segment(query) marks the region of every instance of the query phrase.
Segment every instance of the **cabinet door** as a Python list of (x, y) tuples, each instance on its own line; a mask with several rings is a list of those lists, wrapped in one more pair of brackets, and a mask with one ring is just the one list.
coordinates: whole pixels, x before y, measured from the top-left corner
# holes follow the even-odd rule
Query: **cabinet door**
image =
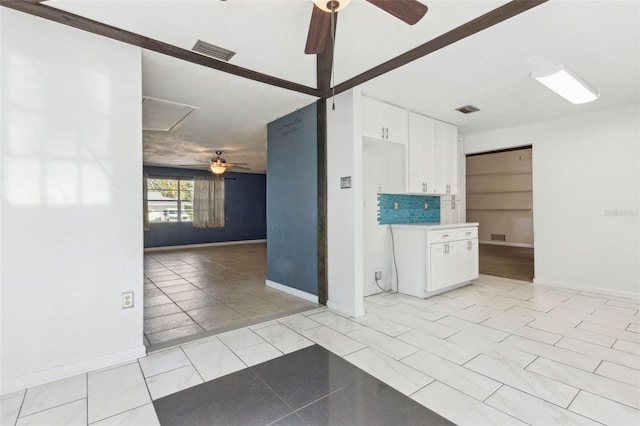
[(468, 240), (462, 240), (457, 242), (457, 267), (459, 276), (458, 277), (458, 282), (460, 283), (469, 281), (478, 278), (479, 274), (478, 241), (477, 239), (470, 239)]
[(436, 189), (439, 194), (456, 194), (457, 190), (457, 156), (458, 152), (457, 139), (457, 127), (444, 122), (436, 121), (435, 126), (436, 164)]
[(378, 139), (384, 139), (384, 126), (382, 123), (382, 114), (381, 107), (382, 103), (373, 99), (365, 97), (362, 97), (361, 103), (362, 111), (362, 130), (363, 136)]
[(385, 128), (385, 139), (391, 142), (402, 144), (407, 144), (407, 118), (408, 114), (406, 110), (395, 106), (383, 103), (382, 112), (382, 123)]
[(413, 113), (409, 113), (409, 131), (407, 157), (408, 169), (408, 186), (407, 191), (411, 193), (426, 193), (431, 194), (435, 193), (435, 120), (428, 117)]
[(430, 245), (430, 266), (428, 291), (435, 291), (455, 284), (457, 279), (456, 245), (455, 241), (450, 243), (438, 243)]

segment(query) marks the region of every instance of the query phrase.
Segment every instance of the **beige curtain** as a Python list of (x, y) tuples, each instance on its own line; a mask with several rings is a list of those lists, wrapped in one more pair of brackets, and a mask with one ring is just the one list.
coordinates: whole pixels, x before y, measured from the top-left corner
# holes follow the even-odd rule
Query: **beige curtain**
[(224, 208), (225, 200), (225, 182), (223, 178), (219, 178), (212, 176), (208, 177), (196, 177), (194, 183), (193, 208), (193, 226), (197, 228), (207, 228), (224, 227), (225, 223), (225, 212)]
[(147, 184), (148, 174), (145, 173), (143, 176), (143, 230), (148, 231), (150, 230), (148, 210), (148, 191)]

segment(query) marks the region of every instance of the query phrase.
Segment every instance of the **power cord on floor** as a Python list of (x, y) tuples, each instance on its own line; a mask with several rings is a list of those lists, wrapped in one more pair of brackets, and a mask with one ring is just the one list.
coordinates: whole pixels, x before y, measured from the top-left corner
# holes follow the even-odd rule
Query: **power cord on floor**
[(379, 285), (379, 280), (374, 273), (374, 281), (377, 287), (383, 292), (393, 294), (397, 294), (399, 291), (399, 281), (397, 265), (395, 251), (395, 244), (393, 232), (391, 225), (389, 227), (391, 233), (392, 251), (392, 255), (395, 273), (396, 281), (396, 291), (392, 291), (392, 285), (390, 290), (386, 290)]

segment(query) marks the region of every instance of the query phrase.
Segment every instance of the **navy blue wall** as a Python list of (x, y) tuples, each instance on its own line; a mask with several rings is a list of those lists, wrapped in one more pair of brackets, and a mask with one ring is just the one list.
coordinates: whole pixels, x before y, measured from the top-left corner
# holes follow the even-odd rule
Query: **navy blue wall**
[[(236, 173), (228, 172), (224, 174), (225, 179), (225, 226), (221, 228), (206, 229), (193, 227), (191, 223), (164, 222), (160, 223), (150, 223), (150, 231), (144, 232), (144, 248), (220, 242), (262, 239), (266, 239), (266, 176), (262, 174)], [(143, 171), (153, 177), (192, 177), (200, 175), (210, 175), (207, 171), (145, 166)]]
[(317, 295), (318, 281), (317, 181), (317, 108), (315, 103), (268, 124), (267, 215), (267, 279), (309, 293)]

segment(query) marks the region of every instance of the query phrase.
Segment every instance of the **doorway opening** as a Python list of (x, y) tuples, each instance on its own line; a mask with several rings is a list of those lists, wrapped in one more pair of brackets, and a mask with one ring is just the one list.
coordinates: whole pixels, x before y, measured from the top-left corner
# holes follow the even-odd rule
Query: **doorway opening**
[(532, 282), (534, 275), (533, 191), (532, 180), (532, 146), (524, 146), (510, 149), (466, 155), (466, 221), (479, 223), (479, 266), (481, 274), (490, 275)]

